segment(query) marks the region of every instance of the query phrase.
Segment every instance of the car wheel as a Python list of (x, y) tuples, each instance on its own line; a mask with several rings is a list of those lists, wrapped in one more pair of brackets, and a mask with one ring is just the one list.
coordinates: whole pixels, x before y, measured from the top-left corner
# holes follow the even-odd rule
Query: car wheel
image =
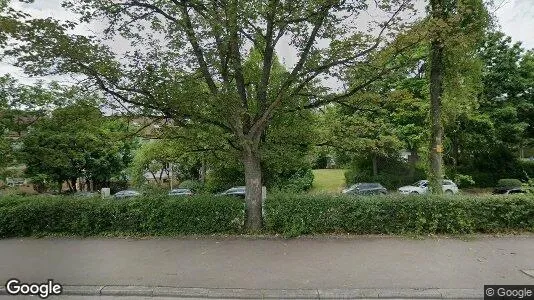
[(413, 191), (409, 194), (420, 194), (416, 191)]
[(453, 195), (453, 191), (451, 190), (447, 190), (446, 189), (445, 194), (449, 195)]

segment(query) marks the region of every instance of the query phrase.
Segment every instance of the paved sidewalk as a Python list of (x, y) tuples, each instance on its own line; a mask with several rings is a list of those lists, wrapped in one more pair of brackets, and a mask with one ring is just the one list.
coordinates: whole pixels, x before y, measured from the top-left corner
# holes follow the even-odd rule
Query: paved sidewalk
[[(73, 297), (156, 297), (170, 297), (182, 299), (192, 298), (203, 299), (410, 299), (414, 298), (421, 299), (478, 299), (483, 298), (483, 289), (387, 289), (275, 289), (230, 289), (196, 288), (158, 287), (134, 286), (63, 286), (63, 292), (59, 298), (68, 296)], [(0, 289), (0, 295), (9, 296), (5, 290)]]
[[(202, 291), (199, 297), (218, 297), (217, 292), (229, 291), (246, 297), (249, 292), (266, 299), (271, 292), (278, 299), (280, 291), (304, 293), (302, 298), (324, 298), (331, 294), (332, 298), (351, 293), (369, 293), (360, 296), (401, 298), (406, 291), (414, 297), (440, 298), (460, 292), (481, 297), (484, 284), (534, 284), (534, 278), (521, 271), (534, 270), (534, 236), (530, 236), (480, 237), (466, 241), (452, 238), (434, 238), (420, 239), (377, 237), (276, 239), (224, 238), (148, 239), (13, 239), (0, 240), (0, 283), (16, 276), (24, 282), (43, 282), (50, 278), (64, 285), (77, 286), (92, 286), (100, 289), (97, 295), (113, 295), (114, 288), (124, 294), (126, 290), (146, 287), (147, 293), (137, 293), (132, 296), (166, 296), (158, 293), (166, 289), (154, 287), (180, 287), (182, 292)], [(193, 293), (187, 297), (197, 297)]]

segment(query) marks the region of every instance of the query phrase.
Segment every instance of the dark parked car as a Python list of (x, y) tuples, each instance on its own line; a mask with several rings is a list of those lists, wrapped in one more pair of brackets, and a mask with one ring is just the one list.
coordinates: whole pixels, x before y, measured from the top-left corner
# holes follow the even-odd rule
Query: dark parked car
[(498, 188), (494, 190), (492, 194), (496, 195), (500, 195), (517, 194), (526, 194), (526, 191), (525, 191), (520, 188)]
[(218, 194), (218, 195), (223, 196), (233, 196), (245, 199), (245, 186), (239, 186), (237, 187), (233, 187), (223, 192)]
[(123, 190), (114, 194), (113, 197), (119, 199), (136, 197), (141, 196), (141, 193), (134, 190)]
[(192, 196), (193, 194), (193, 192), (189, 189), (181, 188), (177, 188), (179, 189), (173, 189), (167, 194), (170, 196)]
[(378, 183), (357, 183), (342, 191), (343, 194), (356, 195), (372, 195), (385, 194), (387, 193), (387, 189), (380, 184)]

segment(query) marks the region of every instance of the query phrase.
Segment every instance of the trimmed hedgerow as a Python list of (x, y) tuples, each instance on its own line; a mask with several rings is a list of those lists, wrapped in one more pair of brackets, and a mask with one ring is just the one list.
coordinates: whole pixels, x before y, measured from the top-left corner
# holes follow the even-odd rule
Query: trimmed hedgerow
[(270, 232), (281, 233), (287, 236), (297, 236), (303, 234), (330, 233), (379, 234), (424, 234), (433, 233), (452, 234), (475, 233), (491, 233), (521, 231), (534, 231), (534, 195), (520, 196), (486, 196), (482, 197), (464, 196), (415, 196), (395, 195), (368, 197), (355, 197), (328, 195), (297, 195), (279, 194), (270, 196), (266, 203), (266, 230)]
[(193, 234), (235, 233), (240, 231), (244, 222), (244, 203), (234, 198), (202, 196), (188, 197), (144, 197), (129, 199), (78, 198), (61, 196), (8, 197), (0, 199), (0, 237), (7, 237), (41, 235), (75, 235), (82, 236), (106, 234), (131, 235), (170, 235)]
[[(329, 233), (376, 234), (428, 234), (501, 233), (527, 231), (534, 231), (534, 195), (514, 196), (414, 196), (395, 195), (366, 197), (294, 194), (281, 193), (270, 195), (265, 204), (265, 228), (267, 233), (278, 233), (288, 236)], [(162, 195), (120, 200), (116, 199), (82, 198), (55, 196), (4, 197), (0, 199), (0, 238), (24, 236), (68, 235), (79, 236), (102, 235), (184, 235), (189, 234), (242, 233), (244, 221), (244, 203), (241, 199), (223, 197), (201, 196), (174, 198)]]
[(500, 179), (497, 184), (497, 187), (502, 188), (518, 188), (522, 186), (522, 182), (518, 179)]

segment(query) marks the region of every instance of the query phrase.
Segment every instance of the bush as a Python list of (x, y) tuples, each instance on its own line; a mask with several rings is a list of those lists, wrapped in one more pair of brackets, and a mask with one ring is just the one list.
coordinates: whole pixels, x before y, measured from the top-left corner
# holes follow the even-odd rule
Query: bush
[(377, 176), (372, 174), (372, 167), (370, 160), (357, 161), (353, 162), (349, 169), (345, 173), (346, 186), (356, 183), (369, 182), (376, 182), (391, 190), (397, 189), (399, 187), (411, 184), (421, 179), (425, 179), (426, 175), (423, 167), (419, 166), (414, 166), (402, 161), (394, 159), (381, 159), (378, 161), (379, 165)]
[(179, 184), (179, 188), (182, 188), (189, 189), (194, 192), (197, 193), (198, 193), (202, 192), (204, 188), (204, 184), (200, 181), (196, 180), (185, 180)]
[(275, 178), (270, 180), (271, 185), (269, 187), (274, 190), (277, 190), (287, 192), (302, 192), (310, 190), (312, 188), (314, 177), (313, 173), (311, 169), (302, 169), (294, 172), (290, 175), (280, 174)]
[(454, 176), (454, 181), (460, 188), (471, 187), (475, 185), (475, 181), (473, 179), (470, 175), (456, 174)]
[(455, 234), (480, 232), (481, 233), (491, 233), (515, 231), (534, 231), (534, 196), (515, 196), (511, 197), (493, 196), (480, 197), (454, 196), (415, 196), (395, 195), (368, 197), (356, 197), (325, 195), (303, 195), (273, 194), (266, 200), (266, 230), (270, 232), (281, 233), (287, 236), (295, 236), (303, 234), (338, 233), (369, 234), (426, 234), (430, 233)]
[(530, 160), (520, 160), (519, 163), (519, 167), (522, 174), (520, 174), (521, 176), (528, 177), (534, 177), (534, 161)]
[(206, 196), (182, 197), (145, 197), (121, 200), (93, 198), (87, 199), (62, 196), (33, 196), (31, 197), (4, 197), (0, 202), (0, 237), (4, 238), (9, 237), (58, 234), (83, 236), (107, 234), (162, 235), (193, 234), (236, 233), (241, 230), (244, 220), (244, 204), (234, 198)]
[(527, 182), (523, 184), (523, 189), (529, 193), (534, 194), (534, 178), (531, 178), (529, 177)]
[(243, 186), (245, 182), (244, 177), (244, 172), (241, 167), (222, 167), (214, 169), (208, 171), (206, 175), (205, 188), (206, 191), (211, 193), (223, 191), (234, 186)]
[(491, 173), (475, 171), (474, 171), (470, 173), (470, 175), (476, 184), (474, 186), (483, 188), (494, 187), (497, 181), (498, 175)]
[(522, 182), (520, 180), (516, 179), (500, 179), (497, 184), (497, 187), (502, 188), (517, 188), (522, 186)]
[[(352, 197), (340, 195), (315, 195), (271, 193), (265, 204), (265, 224), (267, 232), (295, 236), (304, 234), (339, 233), (368, 234), (439, 234), (492, 233), (527, 231), (534, 231), (534, 195), (487, 196), (475, 197), (471, 196), (397, 195), (366, 197)], [(177, 197), (158, 196), (119, 200), (115, 199), (81, 198), (62, 196), (7, 196), (0, 199), (0, 238), (29, 236), (64, 235), (86, 236), (93, 235), (164, 235), (232, 233), (240, 233), (244, 223), (244, 206), (242, 201), (234, 198), (209, 196)]]

